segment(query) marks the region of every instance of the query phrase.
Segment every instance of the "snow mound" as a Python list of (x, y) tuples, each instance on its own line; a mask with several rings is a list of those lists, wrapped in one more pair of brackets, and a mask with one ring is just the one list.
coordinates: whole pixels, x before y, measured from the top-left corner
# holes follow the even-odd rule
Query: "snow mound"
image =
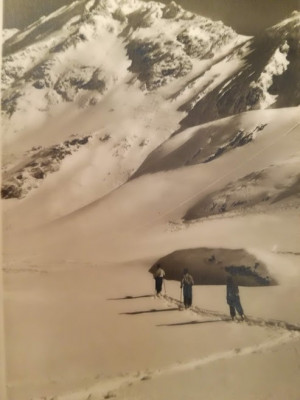
[[(237, 284), (243, 286), (267, 286), (276, 284), (275, 280), (269, 276), (269, 272), (263, 262), (259, 260), (245, 250), (239, 249), (204, 248), (195, 248), (191, 249), (185, 249), (176, 251), (161, 258), (157, 261), (166, 272), (166, 279), (177, 280), (181, 280), (183, 273), (183, 268), (188, 268), (189, 272), (193, 277), (196, 285), (225, 285), (228, 274), (233, 276)], [(150, 268), (149, 272), (154, 273), (156, 268), (156, 263)]]

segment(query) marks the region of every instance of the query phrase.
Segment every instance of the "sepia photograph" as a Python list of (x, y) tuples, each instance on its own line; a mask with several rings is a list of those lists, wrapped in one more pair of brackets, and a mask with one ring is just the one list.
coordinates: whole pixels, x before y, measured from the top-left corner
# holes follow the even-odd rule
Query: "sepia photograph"
[(1, 228), (0, 313), (0, 399), (8, 400), (300, 400), (300, 0), (2, 0), (1, 73)]

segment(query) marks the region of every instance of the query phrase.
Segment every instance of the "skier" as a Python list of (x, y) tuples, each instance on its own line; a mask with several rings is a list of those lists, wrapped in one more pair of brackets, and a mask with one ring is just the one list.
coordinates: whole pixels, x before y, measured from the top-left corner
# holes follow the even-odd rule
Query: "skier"
[(192, 276), (189, 273), (187, 268), (185, 268), (184, 271), (183, 277), (181, 283), (181, 287), (183, 290), (184, 304), (185, 308), (187, 308), (191, 307), (192, 303), (192, 286), (194, 285), (194, 281)]
[(161, 268), (160, 264), (157, 264), (156, 266), (156, 270), (154, 274), (155, 284), (156, 295), (159, 296), (161, 292), (162, 288), (163, 279), (165, 278), (165, 271)]
[(239, 294), (239, 289), (238, 287), (231, 276), (230, 275), (227, 279), (227, 302), (229, 306), (230, 310), (230, 313), (232, 320), (236, 320), (236, 311), (238, 312), (242, 320), (246, 319), (245, 318), (242, 306), (241, 305)]

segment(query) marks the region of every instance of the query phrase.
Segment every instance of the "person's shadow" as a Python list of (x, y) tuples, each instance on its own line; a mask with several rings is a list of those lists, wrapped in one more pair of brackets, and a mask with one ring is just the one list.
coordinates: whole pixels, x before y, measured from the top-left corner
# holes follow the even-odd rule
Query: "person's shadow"
[[(193, 321), (168, 324), (162, 324), (156, 325), (159, 327), (168, 327), (183, 326), (190, 325), (203, 324), (210, 323), (225, 322), (224, 320), (216, 319), (218, 320), (213, 320), (197, 321)], [(231, 322), (231, 319), (228, 319), (228, 321), (230, 320)]]
[(113, 300), (129, 300), (143, 298), (150, 298), (155, 296), (153, 295), (148, 294), (150, 295), (144, 295), (134, 296), (130, 296), (130, 295), (118, 298), (112, 298), (106, 299), (110, 301)]
[(174, 311), (178, 311), (178, 308), (168, 308), (164, 309), (154, 309), (138, 311), (128, 312), (119, 313), (122, 315), (134, 315), (143, 314), (152, 313), (163, 312)]

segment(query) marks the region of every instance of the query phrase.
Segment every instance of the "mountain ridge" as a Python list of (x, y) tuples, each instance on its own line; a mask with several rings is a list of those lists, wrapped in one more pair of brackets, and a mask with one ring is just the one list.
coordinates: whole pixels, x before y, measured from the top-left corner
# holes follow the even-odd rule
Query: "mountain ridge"
[[(2, 198), (25, 198), (31, 190), (40, 186), (49, 174), (56, 174), (72, 155), (75, 148), (68, 145), (74, 141), (80, 142), (93, 137), (92, 145), (83, 146), (79, 153), (96, 151), (103, 157), (111, 157), (110, 166), (101, 172), (102, 183), (96, 192), (104, 195), (129, 179), (139, 175), (148, 159), (165, 141), (189, 127), (248, 111), (285, 105), (284, 96), (279, 96), (273, 88), (281, 91), (287, 80), (297, 77), (298, 53), (297, 42), (300, 13), (294, 12), (291, 17), (272, 27), (259, 37), (254, 38), (240, 36), (220, 22), (215, 22), (185, 10), (173, 1), (167, 5), (155, 2), (108, 0), (82, 0), (63, 7), (31, 24), (26, 30), (17, 32), (5, 41), (4, 48), (11, 55), (4, 55), (3, 81), (9, 89), (3, 88), (3, 118), (8, 149), (14, 152), (23, 140), (26, 147), (12, 158), (4, 156)], [(127, 104), (120, 121), (126, 126), (134, 120), (137, 125), (135, 133), (126, 132), (116, 123), (109, 128), (115, 111), (107, 100), (112, 92), (121, 99), (126, 97), (129, 87), (133, 102)], [(70, 106), (73, 114), (82, 113), (79, 130), (74, 134), (75, 121), (63, 134), (53, 123), (59, 110), (62, 115), (58, 119), (64, 124), (64, 111)], [(252, 140), (248, 134), (237, 131), (236, 137), (231, 137), (227, 147), (232, 148)], [(163, 122), (164, 109), (154, 123), (155, 112), (164, 102), (173, 123)], [(293, 85), (293, 96), (289, 95), (289, 106), (295, 106), (298, 101), (298, 87)], [(224, 153), (224, 143), (207, 157), (207, 162)], [(24, 149), (29, 156), (25, 170), (20, 160), (24, 159)], [(27, 130), (32, 137), (32, 149), (28, 148)], [(147, 123), (134, 110), (142, 109)], [(90, 57), (101, 43), (101, 51)], [(35, 114), (38, 127), (31, 126)], [(14, 137), (21, 138), (16, 147)], [(95, 172), (102, 166), (98, 160)], [(51, 129), (59, 133), (50, 136)], [(44, 137), (39, 133), (45, 129)], [(122, 99), (120, 106), (126, 105)], [(66, 143), (68, 148), (62, 151)]]

